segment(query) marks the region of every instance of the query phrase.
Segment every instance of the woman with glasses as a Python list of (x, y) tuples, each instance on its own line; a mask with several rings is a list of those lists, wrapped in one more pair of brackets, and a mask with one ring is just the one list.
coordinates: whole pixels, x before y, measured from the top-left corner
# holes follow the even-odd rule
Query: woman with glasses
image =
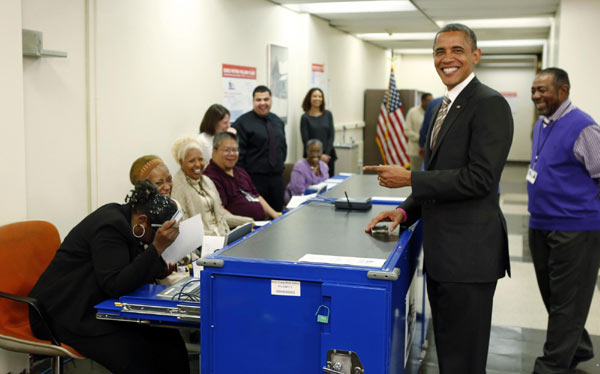
[(65, 238), (53, 259), (28, 295), (36, 299), (50, 321), (49, 326), (45, 325), (35, 312), (30, 309), (30, 324), (34, 335), (40, 339), (49, 340), (48, 326), (60, 341), (71, 346), (84, 356), (101, 364), (114, 373), (189, 373), (189, 365), (185, 345), (178, 330), (96, 319), (94, 306), (108, 299), (116, 299), (133, 291), (143, 285), (168, 275), (175, 266), (165, 264), (161, 255), (179, 234), (175, 220), (170, 220), (177, 210), (175, 203), (168, 197), (159, 193), (153, 184), (145, 180), (139, 180), (124, 204), (111, 203), (98, 208), (72, 229)]
[(239, 146), (237, 136), (227, 132), (222, 132), (215, 135), (213, 143), (213, 158), (205, 171), (205, 175), (209, 177), (215, 184), (220, 195), (224, 208), (230, 213), (253, 218), (255, 220), (273, 219), (278, 217), (282, 214), (275, 211), (258, 192), (249, 175), (244, 169), (236, 166), (239, 156)]

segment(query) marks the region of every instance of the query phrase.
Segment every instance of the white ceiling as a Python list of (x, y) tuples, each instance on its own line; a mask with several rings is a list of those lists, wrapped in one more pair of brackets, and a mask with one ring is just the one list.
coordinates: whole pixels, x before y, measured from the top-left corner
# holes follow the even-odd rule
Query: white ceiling
[[(484, 54), (537, 54), (542, 52), (541, 40), (548, 40), (552, 20), (560, 4), (560, 0), (408, 0), (417, 10), (400, 12), (358, 13), (314, 13), (315, 15), (328, 21), (332, 27), (354, 34), (377, 33), (435, 33), (439, 28), (436, 22), (450, 22), (461, 21), (474, 29)], [(376, 45), (395, 50), (399, 53), (409, 53), (408, 49), (432, 49), (432, 34), (427, 34), (419, 40), (405, 40), (412, 37), (404, 35), (402, 40), (379, 40), (365, 39)], [(509, 21), (501, 21), (499, 25), (485, 27), (474, 23), (469, 25), (473, 20), (500, 19), (508, 19), (525, 18), (521, 25), (511, 25)], [(280, 4), (300, 4), (351, 1), (358, 0), (271, 0)], [(487, 46), (498, 40), (518, 40), (513, 45)], [(531, 18), (539, 18), (546, 23), (538, 26)], [(526, 44), (520, 46), (516, 43)]]

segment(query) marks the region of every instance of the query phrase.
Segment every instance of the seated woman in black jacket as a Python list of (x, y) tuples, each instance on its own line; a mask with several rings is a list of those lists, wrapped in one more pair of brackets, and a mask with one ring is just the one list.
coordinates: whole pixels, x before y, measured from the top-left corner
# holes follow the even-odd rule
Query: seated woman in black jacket
[[(178, 231), (175, 221), (170, 219), (177, 210), (175, 203), (168, 197), (159, 193), (153, 184), (145, 180), (139, 180), (125, 204), (111, 203), (98, 208), (71, 230), (62, 243), (55, 256), (30, 293), (31, 297), (36, 298), (50, 320), (50, 326), (60, 341), (71, 346), (83, 355), (98, 362), (114, 373), (190, 373), (185, 345), (178, 330), (101, 320), (97, 320), (94, 306), (105, 300), (120, 297), (133, 291), (142, 285), (169, 274), (173, 269), (173, 265), (167, 265), (161, 257), (162, 252), (177, 238)], [(49, 339), (48, 332), (37, 315), (30, 310), (30, 323), (34, 335), (41, 339)], [(162, 224), (157, 230), (152, 224)]]

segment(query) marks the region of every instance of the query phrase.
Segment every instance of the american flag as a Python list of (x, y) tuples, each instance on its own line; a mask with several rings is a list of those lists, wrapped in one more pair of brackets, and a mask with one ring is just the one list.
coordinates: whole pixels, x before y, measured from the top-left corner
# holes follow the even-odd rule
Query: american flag
[(389, 87), (384, 97), (381, 107), (378, 119), (376, 140), (383, 158), (386, 165), (400, 165), (406, 167), (409, 165), (409, 157), (407, 154), (407, 139), (404, 132), (404, 124), (405, 122), (402, 111), (402, 106), (396, 86), (393, 68), (392, 66)]

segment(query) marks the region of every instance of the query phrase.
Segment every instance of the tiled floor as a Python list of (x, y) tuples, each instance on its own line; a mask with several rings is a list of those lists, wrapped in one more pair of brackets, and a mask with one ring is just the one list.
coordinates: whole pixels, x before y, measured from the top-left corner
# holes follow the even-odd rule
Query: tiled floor
[[(528, 165), (509, 164), (505, 169), (501, 182), (501, 202), (508, 226), (512, 277), (499, 280), (494, 300), (494, 308), (487, 370), (487, 374), (531, 373), (535, 358), (541, 354), (544, 341), (547, 321), (547, 315), (538, 290), (528, 245), (528, 226), (527, 197), (525, 177)], [(584, 374), (600, 374), (600, 320), (600, 276), (598, 286), (594, 296), (586, 327), (592, 338), (596, 352), (596, 357), (588, 362), (581, 363), (573, 373)], [(412, 374), (438, 374), (438, 368), (432, 331), (428, 333), (429, 347), (419, 365), (413, 361), (408, 372)]]
[[(545, 337), (545, 330), (504, 326), (492, 326), (487, 368), (487, 374), (501, 374), (532, 373), (533, 363), (536, 357), (540, 354)], [(414, 364), (407, 372), (411, 374), (438, 374), (437, 358), (432, 334), (429, 333), (430, 347), (420, 365)], [(600, 359), (594, 359), (580, 364), (572, 374), (595, 374), (600, 373)], [(593, 336), (592, 339), (595, 347), (600, 347), (600, 336)]]

